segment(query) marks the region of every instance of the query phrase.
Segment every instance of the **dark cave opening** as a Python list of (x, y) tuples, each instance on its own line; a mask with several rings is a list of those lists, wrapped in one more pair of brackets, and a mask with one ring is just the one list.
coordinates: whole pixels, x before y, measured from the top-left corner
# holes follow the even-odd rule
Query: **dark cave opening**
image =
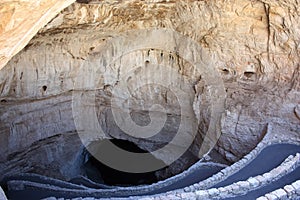
[[(117, 186), (130, 186), (150, 184), (160, 181), (155, 174), (156, 171), (144, 173), (130, 173), (117, 170), (106, 165), (97, 159), (87, 151), (87, 158), (88, 158), (83, 167), (87, 177), (91, 180), (100, 183), (108, 185)], [(148, 153), (148, 152), (140, 148), (134, 143), (126, 140), (116, 139), (109, 139), (113, 144), (124, 150), (136, 153)], [(153, 155), (153, 158), (161, 162), (163, 161), (156, 159)]]

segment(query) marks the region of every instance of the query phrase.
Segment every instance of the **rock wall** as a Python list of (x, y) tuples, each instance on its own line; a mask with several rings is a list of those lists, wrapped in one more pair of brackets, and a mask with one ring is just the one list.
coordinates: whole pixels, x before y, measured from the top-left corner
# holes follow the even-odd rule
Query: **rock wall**
[(62, 10), (74, 2), (76, 0), (70, 0), (60, 1), (54, 0), (46, 1), (42, 0), (34, 1), (35, 2), (26, 0), (22, 1), (2, 0), (0, 7), (0, 16), (1, 20), (0, 25), (0, 43), (1, 47), (0, 52), (0, 69), (2, 69), (12, 57), (25, 47), (35, 34), (46, 24)]
[[(1, 135), (1, 162), (5, 162), (14, 155), (50, 137), (61, 134), (74, 133), (76, 128), (72, 114), (72, 92), (74, 88), (75, 79), (83, 68), (82, 66), (93, 66), (99, 63), (97, 59), (90, 63), (93, 52), (98, 52), (105, 48), (108, 41), (129, 30), (158, 29), (169, 29), (189, 37), (198, 42), (202, 48), (208, 52), (225, 85), (226, 95), (225, 111), (221, 126), (222, 135), (216, 148), (229, 161), (236, 161), (252, 149), (263, 136), (269, 123), (296, 133), (300, 133), (299, 121), (300, 87), (299, 47), (300, 43), (300, 15), (299, 2), (290, 0), (280, 1), (271, 0), (249, 1), (240, 0), (214, 1), (126, 1), (112, 2), (107, 0), (99, 2), (93, 1), (89, 4), (73, 4), (60, 13), (37, 34), (33, 40), (0, 71), (1, 111), (0, 117)], [(198, 75), (188, 63), (184, 63), (175, 52), (164, 52), (149, 49), (133, 52), (122, 60), (121, 64), (133, 65), (134, 63), (146, 65), (147, 61), (154, 64), (161, 62), (177, 70), (182, 68), (179, 74), (187, 78), (197, 90), (186, 92), (194, 97), (200, 90), (203, 106), (200, 111), (202, 118), (202, 129), (205, 133), (209, 119), (209, 104), (205, 104), (209, 86), (197, 81)], [(111, 88), (118, 81), (118, 67), (111, 69), (111, 73), (103, 73), (103, 77), (110, 77), (111, 83), (107, 84), (100, 79), (99, 90), (101, 101), (110, 98)], [(172, 95), (164, 96), (168, 91), (161, 90), (157, 103), (171, 102), (169, 111), (176, 123), (178, 107)], [(141, 113), (136, 113), (136, 119), (144, 119), (137, 123), (146, 123), (149, 118)], [(146, 88), (138, 95), (145, 100), (151, 96)], [(194, 157), (200, 146), (195, 144), (189, 151)], [(54, 165), (48, 157), (45, 162), (52, 163), (51, 167), (56, 168), (62, 164)], [(114, 130), (112, 136), (122, 138), (118, 131)], [(70, 141), (65, 140), (57, 146), (63, 146)], [(203, 134), (199, 133), (197, 140), (201, 142)], [(144, 142), (144, 148), (149, 149), (151, 145)], [(199, 112), (192, 112), (196, 121)], [(82, 80), (88, 83), (90, 77), (86, 77)], [(192, 106), (194, 99), (191, 98), (188, 105)], [(105, 105), (101, 105), (99, 109), (105, 111)], [(74, 137), (74, 143), (78, 143), (79, 139)], [(75, 158), (76, 153), (69, 152)], [(180, 160), (179, 165), (186, 162)], [(203, 107), (208, 106), (208, 111)], [(110, 57), (114, 57), (112, 51)]]

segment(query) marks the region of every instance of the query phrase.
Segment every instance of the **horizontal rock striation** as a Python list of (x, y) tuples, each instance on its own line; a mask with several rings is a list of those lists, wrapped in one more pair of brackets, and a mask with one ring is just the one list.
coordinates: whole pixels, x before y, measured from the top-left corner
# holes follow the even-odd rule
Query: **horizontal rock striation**
[[(110, 68), (97, 70), (94, 78), (83, 76), (87, 69), (94, 69), (107, 61), (102, 57), (114, 58), (114, 48), (122, 48), (119, 46), (109, 47), (110, 41), (122, 34), (126, 36), (127, 31), (155, 29), (173, 30), (196, 41), (209, 56), (200, 56), (203, 61), (211, 61), (212, 68), (219, 73), (226, 92), (225, 108), (220, 129), (222, 134), (216, 148), (228, 161), (235, 162), (252, 150), (263, 137), (267, 130), (267, 125), (271, 123), (276, 125), (278, 134), (284, 135), (286, 130), (298, 134), (300, 130), (299, 122), (300, 70), (299, 62), (300, 28), (299, 24), (300, 12), (298, 2), (290, 0), (280, 1), (271, 0), (251, 1), (238, 0), (220, 1), (131, 1), (127, 0), (113, 2), (105, 1), (93, 1), (89, 4), (75, 3), (65, 9), (41, 30), (20, 53), (15, 56), (0, 72), (0, 159), (1, 177), (6, 174), (36, 169), (43, 174), (67, 179), (80, 172), (79, 165), (83, 162), (81, 156), (83, 149), (77, 130), (72, 111), (73, 91), (85, 93), (89, 88), (74, 87), (79, 78), (85, 86), (89, 86), (92, 80), (97, 80), (96, 87), (97, 116), (102, 127), (106, 132), (105, 138), (127, 139), (150, 151), (169, 142), (173, 136), (174, 128), (181, 118), (180, 110), (187, 110), (191, 121), (200, 122), (200, 129), (195, 141), (184, 157), (180, 158), (167, 175), (180, 172), (182, 168), (190, 166), (198, 159), (197, 155), (211, 120), (212, 100), (210, 86), (204, 78), (210, 71), (198, 72), (192, 64), (187, 62), (174, 51), (165, 51), (151, 47), (131, 52), (115, 60)], [(183, 106), (179, 104), (178, 100), (169, 88), (145, 87), (137, 91), (133, 89), (135, 84), (126, 79), (131, 89), (131, 115), (136, 124), (145, 125), (149, 122), (149, 114), (158, 115), (162, 119), (161, 113), (168, 115), (165, 133), (149, 140), (142, 140), (127, 136), (114, 125), (111, 110), (112, 91), (128, 72), (133, 72), (138, 77), (142, 77), (146, 73), (139, 71), (138, 66), (142, 69), (159, 65), (167, 66), (176, 71), (182, 79), (172, 79), (172, 84), (182, 89), (188, 100)], [(150, 111), (151, 104), (159, 104), (165, 107), (165, 111), (158, 110)], [(162, 74), (159, 67), (149, 71), (151, 77)], [(166, 40), (159, 34), (156, 39), (164, 45)], [(137, 36), (131, 39), (141, 43), (146, 41)], [(110, 48), (111, 52), (101, 57), (101, 52)], [(87, 111), (92, 104), (85, 102), (84, 106)], [(160, 154), (158, 158), (167, 159)], [(185, 52), (192, 52), (190, 47)], [(62, 160), (62, 154), (67, 162)]]

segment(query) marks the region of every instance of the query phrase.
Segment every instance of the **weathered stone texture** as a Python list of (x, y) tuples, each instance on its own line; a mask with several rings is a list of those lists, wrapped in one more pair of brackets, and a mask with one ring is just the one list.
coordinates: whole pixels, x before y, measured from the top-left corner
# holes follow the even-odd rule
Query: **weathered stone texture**
[(63, 9), (68, 6), (76, 0), (67, 0), (63, 1), (51, 0), (40, 0), (36, 1), (24, 0), (20, 1), (6, 0), (2, 0), (0, 7), (0, 49), (0, 69), (2, 69), (12, 57), (25, 47), (27, 44), (37, 32)]
[[(299, 122), (300, 88), (299, 67), (300, 31), (300, 8), (298, 1), (288, 0), (277, 1), (273, 0), (249, 1), (242, 0), (214, 1), (135, 1), (127, 0), (115, 2), (106, 0), (93, 4), (73, 4), (60, 13), (37, 34), (33, 40), (0, 71), (0, 112), (1, 144), (0, 157), (3, 162), (13, 155), (48, 137), (75, 131), (72, 112), (70, 91), (74, 89), (75, 78), (83, 65), (90, 61), (91, 55), (106, 47), (107, 41), (129, 30), (135, 30), (155, 28), (164, 28), (173, 30), (192, 38), (211, 54), (215, 67), (222, 77), (227, 94), (226, 107), (221, 127), (222, 135), (218, 143), (217, 149), (227, 159), (234, 162), (250, 151), (264, 135), (268, 123), (273, 123), (282, 130), (288, 130), (296, 133), (300, 132)], [(162, 64), (169, 65), (174, 60), (182, 64), (174, 64), (174, 69), (184, 66), (186, 67), (179, 73), (196, 83), (198, 75), (193, 72), (193, 66), (187, 64), (173, 52), (163, 52)], [(133, 53), (124, 59), (124, 63), (130, 64), (149, 61), (155, 63), (160, 62), (160, 50), (153, 50), (147, 56), (147, 50)], [(178, 114), (178, 105), (171, 95), (165, 98), (160, 96), (159, 103), (167, 100), (172, 103), (172, 114)], [(103, 100), (110, 98), (110, 87), (104, 84), (99, 84)], [(202, 104), (207, 101), (207, 87), (200, 81), (197, 93), (203, 88)], [(1, 38), (5, 36), (9, 21), (0, 26)], [(108, 75), (116, 84), (118, 71), (114, 69)], [(141, 113), (135, 113), (141, 124), (149, 119)], [(202, 109), (201, 117), (209, 120), (209, 111)], [(144, 100), (149, 99), (146, 88), (140, 95)], [(20, 39), (7, 34), (4, 38), (12, 38), (11, 44)], [(198, 149), (196, 144), (191, 151), (192, 156)], [(207, 123), (204, 119), (201, 127), (205, 130)], [(6, 54), (12, 48), (0, 49)], [(106, 112), (104, 106), (99, 109), (102, 114)], [(113, 136), (122, 137), (117, 131)], [(30, 21), (26, 28), (30, 27), (34, 21)], [(150, 148), (145, 142), (145, 149)], [(11, 17), (12, 12), (5, 13)], [(88, 77), (83, 81), (89, 82)], [(91, 62), (90, 65), (98, 65)], [(22, 32), (26, 29), (21, 27)]]

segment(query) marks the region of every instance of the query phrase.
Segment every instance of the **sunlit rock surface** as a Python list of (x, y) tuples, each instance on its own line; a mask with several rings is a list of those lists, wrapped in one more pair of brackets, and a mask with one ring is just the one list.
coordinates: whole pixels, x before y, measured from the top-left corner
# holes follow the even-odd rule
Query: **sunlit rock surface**
[[(72, 111), (72, 92), (77, 89), (75, 84), (86, 66), (99, 66), (98, 54), (92, 54), (106, 48), (110, 40), (132, 30), (153, 29), (170, 29), (193, 39), (210, 54), (210, 58), (223, 80), (226, 91), (226, 103), (221, 125), (222, 135), (215, 149), (230, 162), (236, 161), (251, 150), (265, 134), (267, 125), (271, 123), (284, 130), (299, 133), (300, 77), (299, 67), (300, 15), (299, 2), (290, 0), (282, 1), (269, 0), (255, 1), (234, 0), (226, 1), (110, 1), (92, 1), (88, 4), (74, 3), (59, 14), (38, 33), (20, 53), (13, 57), (10, 61), (0, 72), (0, 132), (1, 136), (0, 145), (0, 177), (6, 174), (34, 170), (40, 173), (66, 179), (80, 173), (80, 165), (83, 161), (82, 153), (83, 147), (77, 134)], [(169, 141), (180, 118), (180, 107), (173, 93), (165, 88), (159, 88), (157, 95), (152, 92), (156, 89), (145, 87), (131, 93), (133, 97), (131, 101), (132, 117), (135, 122), (141, 125), (149, 123), (148, 109), (150, 105), (157, 103), (164, 106), (169, 118), (166, 125), (166, 131), (152, 140), (138, 140), (123, 134), (114, 124), (110, 109), (111, 92), (120, 80), (120, 70), (122, 65), (121, 77), (137, 66), (155, 65), (159, 64), (169, 66), (188, 81), (174, 79), (174, 84), (183, 89), (189, 98), (185, 106), (193, 120), (201, 119), (200, 125), (202, 129), (197, 135), (196, 140), (184, 157), (180, 158), (172, 170), (171, 175), (192, 164), (197, 158), (197, 153), (208, 125), (210, 104), (208, 97), (209, 86), (200, 78), (201, 73), (195, 71), (194, 66), (186, 62), (175, 52), (167, 52), (160, 49), (147, 49), (131, 52), (116, 60), (112, 68), (105, 72), (99, 71), (96, 98), (98, 103), (97, 113), (101, 126), (106, 130), (108, 138), (126, 139), (138, 144), (140, 148), (150, 151)], [(82, 82), (88, 85), (90, 78), (82, 75)], [(192, 107), (199, 102), (202, 106), (197, 110)], [(149, 76), (158, 75), (154, 67)], [(7, 39), (18, 40), (12, 33)], [(107, 57), (114, 58), (113, 52)]]
[(0, 52), (0, 69), (2, 69), (12, 57), (25, 47), (30, 40), (37, 32), (63, 9), (73, 3), (76, 0), (67, 0), (63, 1), (51, 0), (39, 0), (35, 1), (25, 0), (20, 1), (6, 0), (2, 0), (0, 7), (0, 43), (1, 47)]

